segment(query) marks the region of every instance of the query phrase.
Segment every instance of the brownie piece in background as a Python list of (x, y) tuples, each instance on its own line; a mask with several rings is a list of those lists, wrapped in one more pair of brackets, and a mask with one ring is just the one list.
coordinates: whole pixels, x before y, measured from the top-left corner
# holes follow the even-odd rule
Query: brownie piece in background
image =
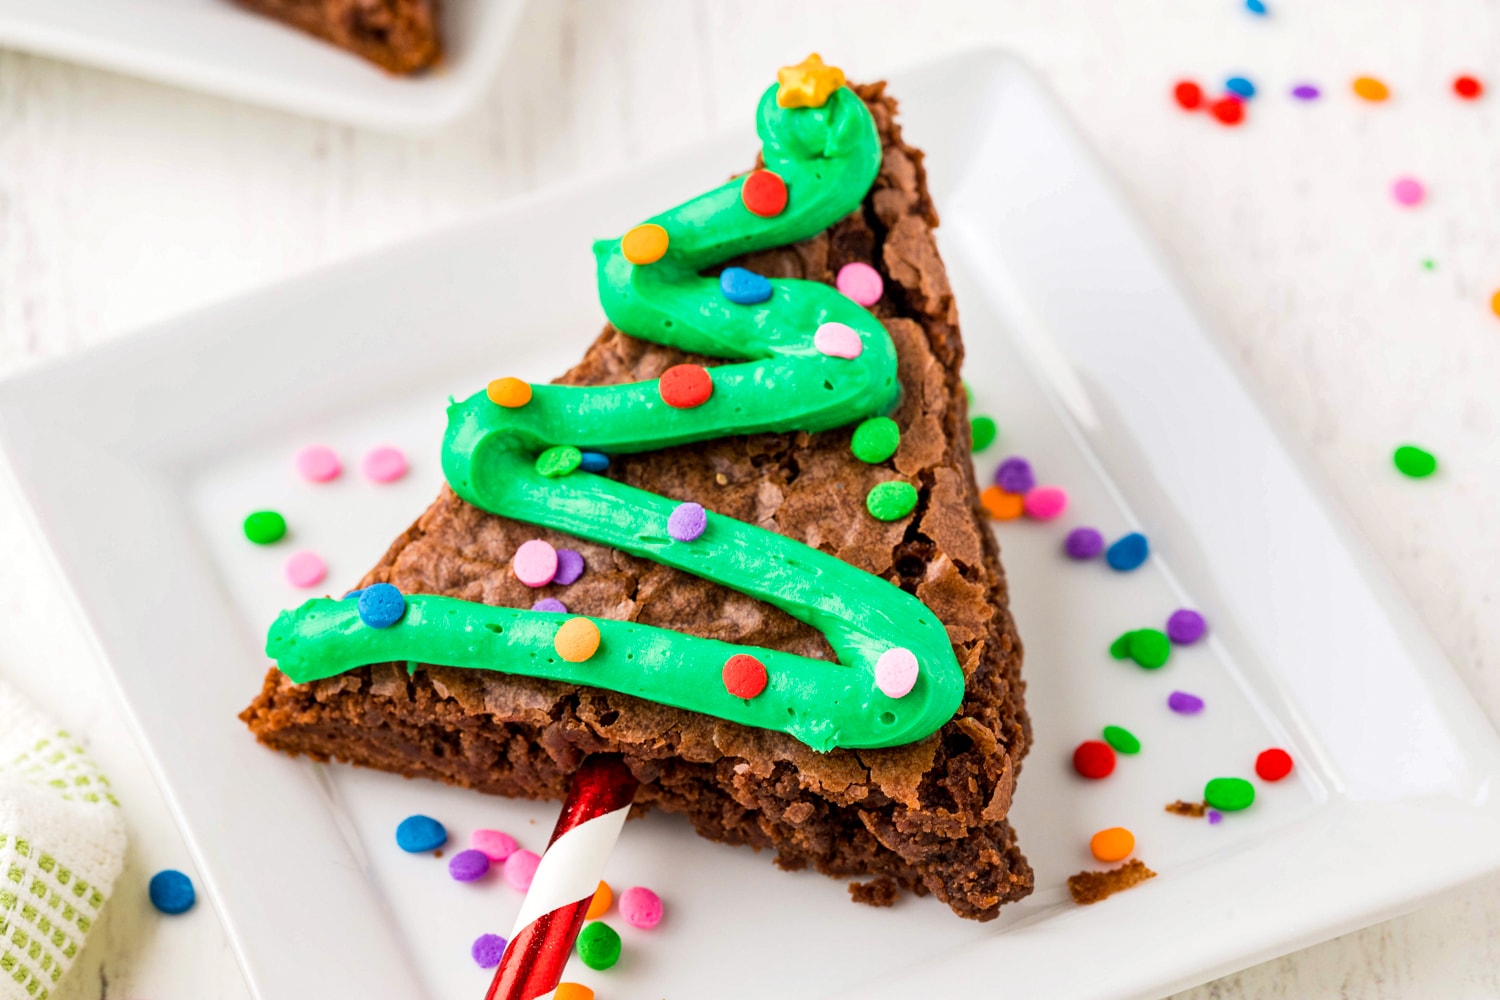
[(395, 74), (412, 74), (436, 64), (442, 53), (439, 23), (439, 0), (233, 0), (242, 6), (286, 23), (356, 54)]

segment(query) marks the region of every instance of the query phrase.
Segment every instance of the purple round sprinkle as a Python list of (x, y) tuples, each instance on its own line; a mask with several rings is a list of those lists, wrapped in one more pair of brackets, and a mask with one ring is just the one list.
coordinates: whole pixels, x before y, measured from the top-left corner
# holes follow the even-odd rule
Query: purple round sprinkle
[(448, 865), (450, 875), (455, 881), (469, 882), (482, 878), (490, 869), (490, 860), (484, 852), (473, 849), (466, 849), (453, 855)]
[(1011, 456), (1002, 461), (995, 472), (994, 483), (1008, 493), (1023, 494), (1031, 490), (1037, 483), (1031, 464), (1020, 456)]
[(1099, 531), (1091, 527), (1079, 527), (1070, 532), (1065, 540), (1065, 552), (1071, 558), (1077, 560), (1085, 560), (1097, 557), (1104, 550), (1104, 538)]
[(577, 581), (583, 573), (585, 566), (584, 558), (579, 552), (569, 549), (557, 549), (557, 569), (552, 581), (554, 584), (569, 585)]
[(1317, 99), (1320, 95), (1319, 89), (1315, 86), (1308, 84), (1300, 84), (1291, 91), (1293, 97), (1300, 100), (1309, 101)]
[(1221, 822), (1223, 818), (1223, 814), (1217, 810), (1207, 810), (1207, 816), (1208, 822), (1212, 825), (1216, 825)]
[(1182, 691), (1173, 691), (1168, 698), (1168, 705), (1171, 710), (1180, 714), (1192, 715), (1202, 711), (1205, 704), (1201, 697)]
[(1206, 633), (1206, 622), (1199, 612), (1188, 609), (1178, 609), (1167, 620), (1166, 631), (1172, 642), (1185, 645), (1195, 643)]
[(473, 959), (480, 968), (490, 969), (498, 966), (507, 945), (506, 939), (496, 934), (487, 933), (481, 935), (476, 939), (471, 947), (471, 955)]
[(554, 598), (541, 598), (532, 605), (532, 610), (545, 612), (566, 613), (568, 609), (563, 602)]
[(669, 516), (668, 533), (675, 540), (685, 542), (694, 541), (702, 535), (706, 528), (706, 510), (700, 505), (693, 502), (687, 502), (679, 505)]

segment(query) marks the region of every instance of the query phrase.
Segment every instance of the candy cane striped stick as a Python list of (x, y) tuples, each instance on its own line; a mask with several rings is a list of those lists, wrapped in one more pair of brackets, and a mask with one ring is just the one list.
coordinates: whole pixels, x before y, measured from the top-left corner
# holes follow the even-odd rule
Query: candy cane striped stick
[(628, 815), (638, 782), (618, 755), (593, 755), (586, 757), (575, 774), (560, 815), (521, 908), (511, 938), (484, 1000), (545, 1000), (553, 995), (602, 874), (605, 862)]

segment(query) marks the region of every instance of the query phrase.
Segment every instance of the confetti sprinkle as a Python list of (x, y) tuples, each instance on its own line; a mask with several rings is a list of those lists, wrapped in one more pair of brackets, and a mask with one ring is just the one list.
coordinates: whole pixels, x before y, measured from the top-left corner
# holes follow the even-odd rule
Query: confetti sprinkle
[(504, 880), (515, 889), (524, 892), (530, 887), (540, 861), (540, 856), (530, 850), (520, 849), (512, 854), (503, 862), (502, 873)]
[(270, 545), (280, 540), (286, 535), (287, 527), (283, 514), (271, 510), (255, 511), (247, 516), (243, 523), (243, 533), (248, 540), (258, 545)]
[(1130, 755), (1138, 753), (1142, 747), (1138, 738), (1128, 730), (1122, 727), (1112, 725), (1105, 727), (1102, 734), (1106, 743), (1119, 753)]
[(508, 943), (506, 939), (498, 935), (490, 933), (485, 933), (476, 938), (471, 947), (471, 956), (477, 965), (483, 969), (491, 969), (497, 967)]
[(1421, 263), (1423, 268), (1428, 271), (1433, 271), (1436, 266), (1436, 262), (1431, 258), (1424, 258)]
[(526, 586), (534, 588), (545, 586), (553, 581), (558, 567), (558, 559), (556, 550), (552, 545), (542, 539), (532, 539), (520, 545), (513, 556), (512, 567), (514, 575)]
[(813, 342), (815, 349), (826, 356), (853, 359), (859, 357), (863, 350), (863, 342), (857, 331), (845, 324), (837, 322), (828, 322), (820, 325), (814, 334)]
[(490, 829), (477, 829), (470, 835), (470, 848), (483, 852), (491, 862), (502, 862), (517, 850), (519, 845), (513, 837), (501, 831)]
[(1390, 91), (1386, 84), (1378, 79), (1367, 76), (1360, 76), (1353, 81), (1352, 88), (1355, 95), (1367, 101), (1376, 103), (1386, 101), (1390, 96)]
[(1223, 814), (1217, 810), (1210, 809), (1206, 811), (1207, 820), (1210, 825), (1217, 825), (1222, 822)]
[(664, 910), (662, 901), (656, 893), (648, 888), (638, 886), (629, 888), (622, 893), (619, 900), (619, 907), (622, 915), (629, 925), (642, 929), (651, 929), (659, 924), (663, 916)]
[(1286, 751), (1279, 748), (1271, 748), (1260, 753), (1257, 757), (1255, 765), (1255, 770), (1258, 777), (1267, 782), (1277, 782), (1289, 775), (1293, 768), (1293, 761), (1291, 757)]
[(757, 304), (769, 300), (772, 294), (772, 285), (767, 278), (741, 267), (728, 267), (720, 275), (721, 292), (728, 301), (738, 304)]
[(1090, 739), (1079, 744), (1073, 755), (1073, 765), (1076, 772), (1086, 779), (1099, 780), (1109, 776), (1115, 768), (1116, 760), (1114, 750), (1106, 743)]
[(1028, 491), (1024, 497), (1024, 512), (1033, 519), (1046, 521), (1058, 518), (1066, 511), (1068, 504), (1068, 495), (1062, 488), (1053, 486), (1038, 486)]
[(1255, 797), (1255, 789), (1249, 782), (1241, 778), (1221, 777), (1210, 780), (1205, 786), (1203, 798), (1207, 805), (1224, 812), (1233, 812), (1243, 810), (1253, 804)]
[(878, 658), (875, 667), (875, 683), (877, 688), (888, 697), (895, 699), (903, 698), (912, 690), (919, 676), (919, 664), (914, 654), (908, 649), (896, 647), (887, 650)]
[(168, 869), (156, 873), (151, 879), (148, 886), (148, 895), (151, 903), (159, 912), (169, 915), (178, 915), (186, 912), (192, 908), (196, 901), (195, 889), (189, 876), (177, 870)]
[(993, 418), (986, 416), (976, 416), (971, 421), (971, 444), (973, 452), (981, 452), (988, 448), (995, 441), (998, 431), (996, 423)]
[(1398, 471), (1407, 477), (1417, 479), (1429, 477), (1437, 471), (1437, 458), (1429, 452), (1414, 445), (1403, 445), (1395, 449), (1393, 456), (1393, 462)]
[(680, 542), (691, 542), (701, 537), (707, 527), (706, 510), (700, 505), (693, 502), (685, 502), (677, 506), (668, 517), (668, 533), (671, 538)]
[(1245, 115), (1245, 104), (1240, 98), (1230, 96), (1219, 99), (1209, 105), (1209, 110), (1212, 116), (1223, 125), (1231, 127), (1241, 124)]
[(1225, 89), (1231, 93), (1245, 100), (1252, 99), (1256, 93), (1256, 89), (1253, 83), (1247, 78), (1240, 76), (1232, 76), (1225, 81)]
[(577, 663), (586, 661), (594, 655), (600, 644), (601, 638), (598, 626), (588, 618), (576, 617), (563, 623), (554, 637), (554, 647), (559, 656), (569, 662)]
[(450, 876), (454, 881), (467, 882), (476, 881), (488, 873), (491, 863), (490, 858), (482, 851), (475, 849), (466, 849), (455, 854), (449, 859), (448, 868)]
[(1149, 543), (1146, 537), (1138, 532), (1133, 532), (1119, 538), (1106, 549), (1106, 562), (1112, 569), (1122, 572), (1133, 571), (1142, 565), (1149, 556)]
[(403, 452), (392, 446), (381, 446), (371, 450), (362, 461), (362, 470), (367, 479), (379, 484), (388, 484), (399, 480), (407, 474), (409, 468), (407, 459)]
[(1194, 715), (1199, 713), (1205, 708), (1204, 699), (1190, 693), (1182, 691), (1173, 691), (1168, 698), (1168, 706), (1173, 712), (1186, 715)]
[(1246, 10), (1253, 14), (1260, 16), (1266, 16), (1270, 13), (1263, 0), (1245, 0), (1245, 6)]
[(330, 448), (324, 445), (310, 445), (299, 451), (295, 457), (295, 465), (299, 474), (309, 481), (320, 483), (331, 481), (339, 476), (342, 470), (342, 464), (337, 454)]
[(871, 306), (877, 303), (883, 295), (883, 280), (879, 272), (869, 264), (862, 262), (852, 262), (842, 266), (837, 273), (835, 283), (838, 291), (862, 306)]
[(511, 377), (505, 377), (489, 382), (486, 389), (487, 398), (496, 405), (506, 408), (519, 408), (530, 402), (533, 392), (531, 385), (523, 380)]
[(1135, 839), (1131, 831), (1121, 826), (1097, 831), (1090, 840), (1090, 851), (1097, 860), (1108, 863), (1118, 862), (1125, 859), (1134, 851)]
[(1206, 622), (1202, 615), (1193, 610), (1183, 608), (1172, 613), (1166, 624), (1166, 633), (1173, 643), (1187, 645), (1197, 642), (1206, 632)]
[(434, 851), (444, 846), (448, 839), (448, 833), (442, 823), (426, 815), (414, 814), (401, 821), (396, 830), (395, 836), (398, 847), (405, 852), (414, 854)]
[(357, 599), (357, 612), (363, 624), (374, 629), (384, 629), (393, 626), (404, 616), (406, 609), (406, 601), (400, 590), (390, 583), (375, 583), (360, 592)]
[(695, 408), (708, 400), (712, 393), (712, 380), (707, 370), (695, 364), (677, 364), (663, 372), (658, 382), (658, 391), (663, 401), (669, 406), (680, 409)]
[(585, 569), (585, 560), (581, 553), (570, 549), (557, 549), (557, 569), (552, 581), (555, 584), (567, 586), (575, 583), (582, 575)]
[(616, 964), (621, 952), (621, 937), (615, 930), (603, 921), (596, 921), (586, 925), (579, 933), (576, 942), (576, 951), (583, 963), (593, 969), (602, 971), (610, 968)]
[(1468, 100), (1475, 100), (1482, 96), (1484, 87), (1481, 82), (1473, 76), (1467, 75), (1459, 75), (1453, 82), (1453, 90), (1461, 98)]
[(598, 885), (585, 914), (585, 920), (596, 920), (608, 913), (613, 901), (613, 891), (607, 882), (601, 880)]
[(305, 550), (294, 553), (287, 561), (284, 567), (284, 572), (287, 579), (293, 586), (305, 589), (315, 587), (325, 579), (327, 570), (325, 561), (315, 552)]
[(637, 226), (628, 231), (622, 239), (621, 244), (622, 253), (630, 263), (637, 265), (649, 265), (661, 259), (666, 254), (669, 244), (669, 235), (662, 226), (652, 223), (645, 223)]
[(551, 1000), (595, 1000), (595, 993), (591, 988), (572, 982), (560, 983), (552, 996)]
[(599, 473), (609, 469), (610, 461), (608, 456), (602, 453), (593, 451), (580, 451), (580, 468), (586, 472)]
[(761, 169), (753, 171), (746, 176), (741, 188), (741, 199), (746, 208), (754, 214), (763, 217), (773, 217), (780, 214), (787, 204), (788, 192), (784, 180), (772, 171)]
[(1109, 649), (1111, 655), (1117, 660), (1130, 659), (1144, 669), (1158, 669), (1169, 661), (1171, 650), (1171, 642), (1162, 631), (1147, 628), (1135, 630), (1124, 633), (1113, 642)]
[(918, 492), (912, 484), (901, 481), (888, 481), (876, 485), (868, 493), (866, 503), (867, 509), (872, 516), (881, 521), (893, 521), (909, 515), (918, 503)]
[(736, 654), (729, 657), (722, 670), (722, 679), (727, 692), (734, 697), (745, 699), (753, 699), (763, 692), (768, 683), (768, 673), (763, 663), (750, 654)]
[(1304, 83), (1296, 86), (1292, 89), (1291, 94), (1295, 99), (1302, 101), (1313, 101), (1318, 99), (1321, 95), (1319, 88), (1314, 85)]
[(1500, 291), (1496, 291), (1492, 296), (1491, 301), (1491, 309), (1496, 315), (1500, 315)]
[(567, 613), (567, 607), (563, 602), (555, 598), (541, 598), (533, 603), (531, 610), (540, 612), (561, 613)]
[(992, 519), (1003, 521), (1015, 520), (1021, 517), (1024, 512), (1024, 499), (1022, 495), (1008, 492), (997, 486), (990, 486), (982, 490), (980, 496), (981, 504)]
[(1017, 456), (1011, 456), (1002, 461), (996, 470), (994, 477), (994, 484), (1009, 493), (1024, 494), (1036, 486), (1036, 478), (1032, 467), (1027, 459)]
[(578, 469), (582, 463), (582, 454), (576, 447), (565, 445), (546, 448), (537, 458), (534, 465), (536, 473), (546, 478), (559, 478), (567, 475)]
[(1091, 527), (1084, 526), (1073, 529), (1067, 536), (1064, 543), (1064, 549), (1069, 558), (1080, 561), (1096, 558), (1104, 549), (1104, 538), (1099, 531)]
[(1178, 105), (1188, 111), (1196, 110), (1202, 105), (1204, 96), (1201, 87), (1195, 82), (1185, 80), (1177, 83), (1173, 89), (1173, 96)]
[(851, 450), (857, 459), (867, 463), (883, 462), (893, 456), (899, 447), (900, 439), (900, 431), (895, 421), (887, 417), (875, 417), (863, 421), (854, 431), (851, 441)]
[(1416, 179), (1408, 176), (1404, 176), (1396, 180), (1392, 185), (1392, 196), (1398, 204), (1407, 207), (1414, 207), (1420, 204), (1425, 198), (1425, 189), (1422, 183)]

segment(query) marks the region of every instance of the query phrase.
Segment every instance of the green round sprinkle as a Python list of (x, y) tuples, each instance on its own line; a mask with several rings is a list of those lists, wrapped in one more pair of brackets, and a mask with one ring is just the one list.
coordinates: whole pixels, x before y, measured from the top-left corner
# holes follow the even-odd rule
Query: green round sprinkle
[(909, 483), (901, 481), (889, 481), (878, 484), (872, 488), (867, 496), (867, 508), (874, 517), (883, 521), (891, 521), (904, 517), (914, 509), (918, 498), (917, 490)]
[(1435, 261), (1431, 258), (1426, 258), (1421, 262), (1424, 269), (1431, 271), (1435, 269)]
[(1170, 640), (1162, 631), (1155, 629), (1141, 629), (1131, 633), (1130, 646), (1130, 656), (1140, 666), (1147, 669), (1156, 669), (1164, 665), (1169, 659), (1171, 648)]
[(997, 426), (993, 418), (986, 416), (977, 416), (971, 419), (972, 451), (979, 452), (985, 450), (993, 443), (997, 435)]
[(1204, 799), (1207, 805), (1224, 812), (1231, 812), (1243, 810), (1253, 804), (1255, 797), (1255, 790), (1251, 783), (1241, 778), (1228, 778), (1222, 777), (1210, 780), (1204, 788)]
[(576, 950), (581, 960), (589, 967), (596, 970), (606, 970), (616, 964), (621, 952), (621, 937), (612, 927), (602, 921), (588, 922), (580, 932), (576, 940)]
[(895, 421), (887, 417), (875, 417), (863, 421), (856, 429), (851, 440), (851, 449), (855, 457), (866, 463), (877, 463), (887, 460), (897, 451), (900, 441), (900, 431)]
[(1141, 743), (1135, 735), (1122, 727), (1112, 725), (1104, 727), (1103, 734), (1104, 741), (1119, 753), (1128, 755), (1138, 753), (1141, 748)]
[(1437, 458), (1422, 448), (1412, 445), (1403, 445), (1395, 449), (1392, 460), (1399, 471), (1410, 478), (1424, 478), (1433, 474), (1437, 468)]
[(573, 446), (554, 446), (543, 451), (536, 460), (535, 467), (538, 474), (548, 478), (555, 478), (567, 475), (577, 469), (581, 463), (581, 451)]
[(255, 511), (247, 516), (243, 523), (243, 530), (247, 539), (256, 544), (265, 545), (277, 542), (285, 536), (287, 528), (284, 517), (279, 513), (271, 510)]
[(1123, 660), (1130, 656), (1130, 646), (1133, 632), (1125, 632), (1112, 642), (1109, 648), (1110, 653), (1112, 657), (1118, 660)]

